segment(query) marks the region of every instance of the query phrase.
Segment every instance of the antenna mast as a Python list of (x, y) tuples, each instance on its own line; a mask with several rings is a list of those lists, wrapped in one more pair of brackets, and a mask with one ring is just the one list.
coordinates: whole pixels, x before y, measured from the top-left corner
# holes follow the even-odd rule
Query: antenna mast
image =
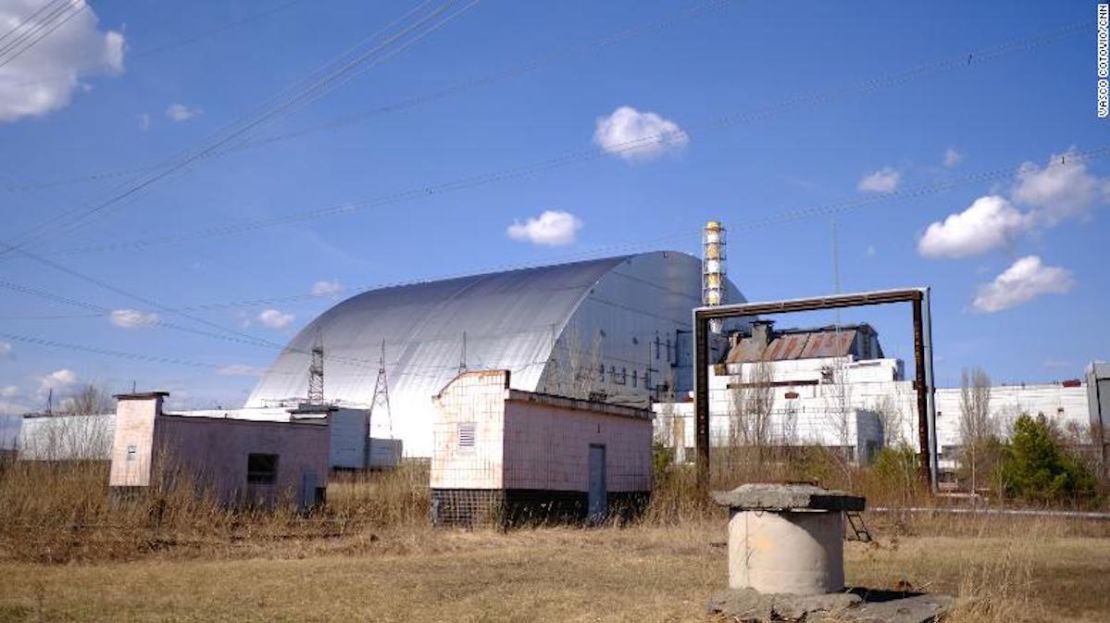
[(385, 360), (385, 339), (382, 340), (379, 367), (376, 381), (374, 394), (370, 409), (370, 419), (372, 424), (375, 421), (373, 415), (376, 408), (380, 406), (384, 406), (386, 413), (388, 429), (390, 438), (393, 438), (392, 422)]

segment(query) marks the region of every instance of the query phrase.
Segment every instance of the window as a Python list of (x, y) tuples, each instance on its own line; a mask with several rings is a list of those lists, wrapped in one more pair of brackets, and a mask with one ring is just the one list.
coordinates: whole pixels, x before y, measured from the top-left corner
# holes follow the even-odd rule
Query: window
[(270, 485), (275, 483), (277, 474), (279, 458), (278, 454), (268, 454), (252, 453), (248, 455), (247, 480), (248, 484)]
[(475, 448), (476, 424), (473, 422), (463, 422), (457, 424), (457, 439), (459, 448)]
[(634, 388), (638, 387), (638, 373), (634, 370), (633, 369), (632, 380), (632, 385)]

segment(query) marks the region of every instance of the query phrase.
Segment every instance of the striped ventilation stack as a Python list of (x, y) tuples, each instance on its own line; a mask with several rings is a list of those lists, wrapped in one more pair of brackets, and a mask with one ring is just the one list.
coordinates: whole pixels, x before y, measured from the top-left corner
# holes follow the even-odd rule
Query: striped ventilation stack
[[(726, 259), (725, 248), (725, 228), (721, 222), (713, 220), (706, 222), (703, 232), (703, 266), (702, 303), (707, 306), (716, 306), (724, 303), (725, 293), (724, 287), (726, 276), (725, 263)], [(720, 319), (710, 320), (710, 330), (714, 333), (720, 333), (722, 325)]]

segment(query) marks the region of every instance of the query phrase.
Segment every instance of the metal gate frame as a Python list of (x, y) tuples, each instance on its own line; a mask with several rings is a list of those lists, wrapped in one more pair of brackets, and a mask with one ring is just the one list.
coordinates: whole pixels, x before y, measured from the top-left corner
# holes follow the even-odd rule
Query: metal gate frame
[(919, 287), (762, 302), (700, 307), (693, 309), (693, 321), (695, 334), (694, 391), (696, 422), (697, 476), (698, 486), (704, 490), (708, 486), (710, 449), (708, 383), (708, 340), (710, 320), (751, 316), (879, 305), (909, 302), (912, 306), (915, 376), (914, 385), (917, 396), (919, 456), (919, 468), (922, 479), (928, 481), (935, 492), (937, 484), (937, 458), (930, 300), (930, 287)]

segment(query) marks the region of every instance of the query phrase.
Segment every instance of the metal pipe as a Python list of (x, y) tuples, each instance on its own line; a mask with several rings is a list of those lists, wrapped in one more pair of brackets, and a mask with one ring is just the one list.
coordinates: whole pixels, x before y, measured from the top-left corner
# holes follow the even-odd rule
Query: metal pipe
[(1110, 521), (1110, 513), (1098, 512), (1063, 511), (1036, 510), (1030, 509), (981, 509), (959, 508), (929, 508), (921, 507), (899, 508), (877, 507), (866, 509), (868, 513), (892, 514), (905, 513), (954, 514), (973, 515), (1018, 516), (1049, 517), (1104, 521)]
[(923, 318), (922, 303), (921, 299), (912, 300), (913, 320), (913, 335), (915, 366), (915, 389), (917, 397), (919, 457), (919, 470), (922, 480), (931, 484), (930, 438), (928, 408), (928, 391), (925, 367)]
[(708, 349), (709, 320), (699, 316), (698, 310), (694, 310), (693, 319), (695, 338), (694, 348), (695, 352), (694, 361), (694, 393), (696, 426), (695, 435), (697, 470), (697, 484), (700, 491), (707, 492), (709, 483), (710, 436), (709, 432)]

